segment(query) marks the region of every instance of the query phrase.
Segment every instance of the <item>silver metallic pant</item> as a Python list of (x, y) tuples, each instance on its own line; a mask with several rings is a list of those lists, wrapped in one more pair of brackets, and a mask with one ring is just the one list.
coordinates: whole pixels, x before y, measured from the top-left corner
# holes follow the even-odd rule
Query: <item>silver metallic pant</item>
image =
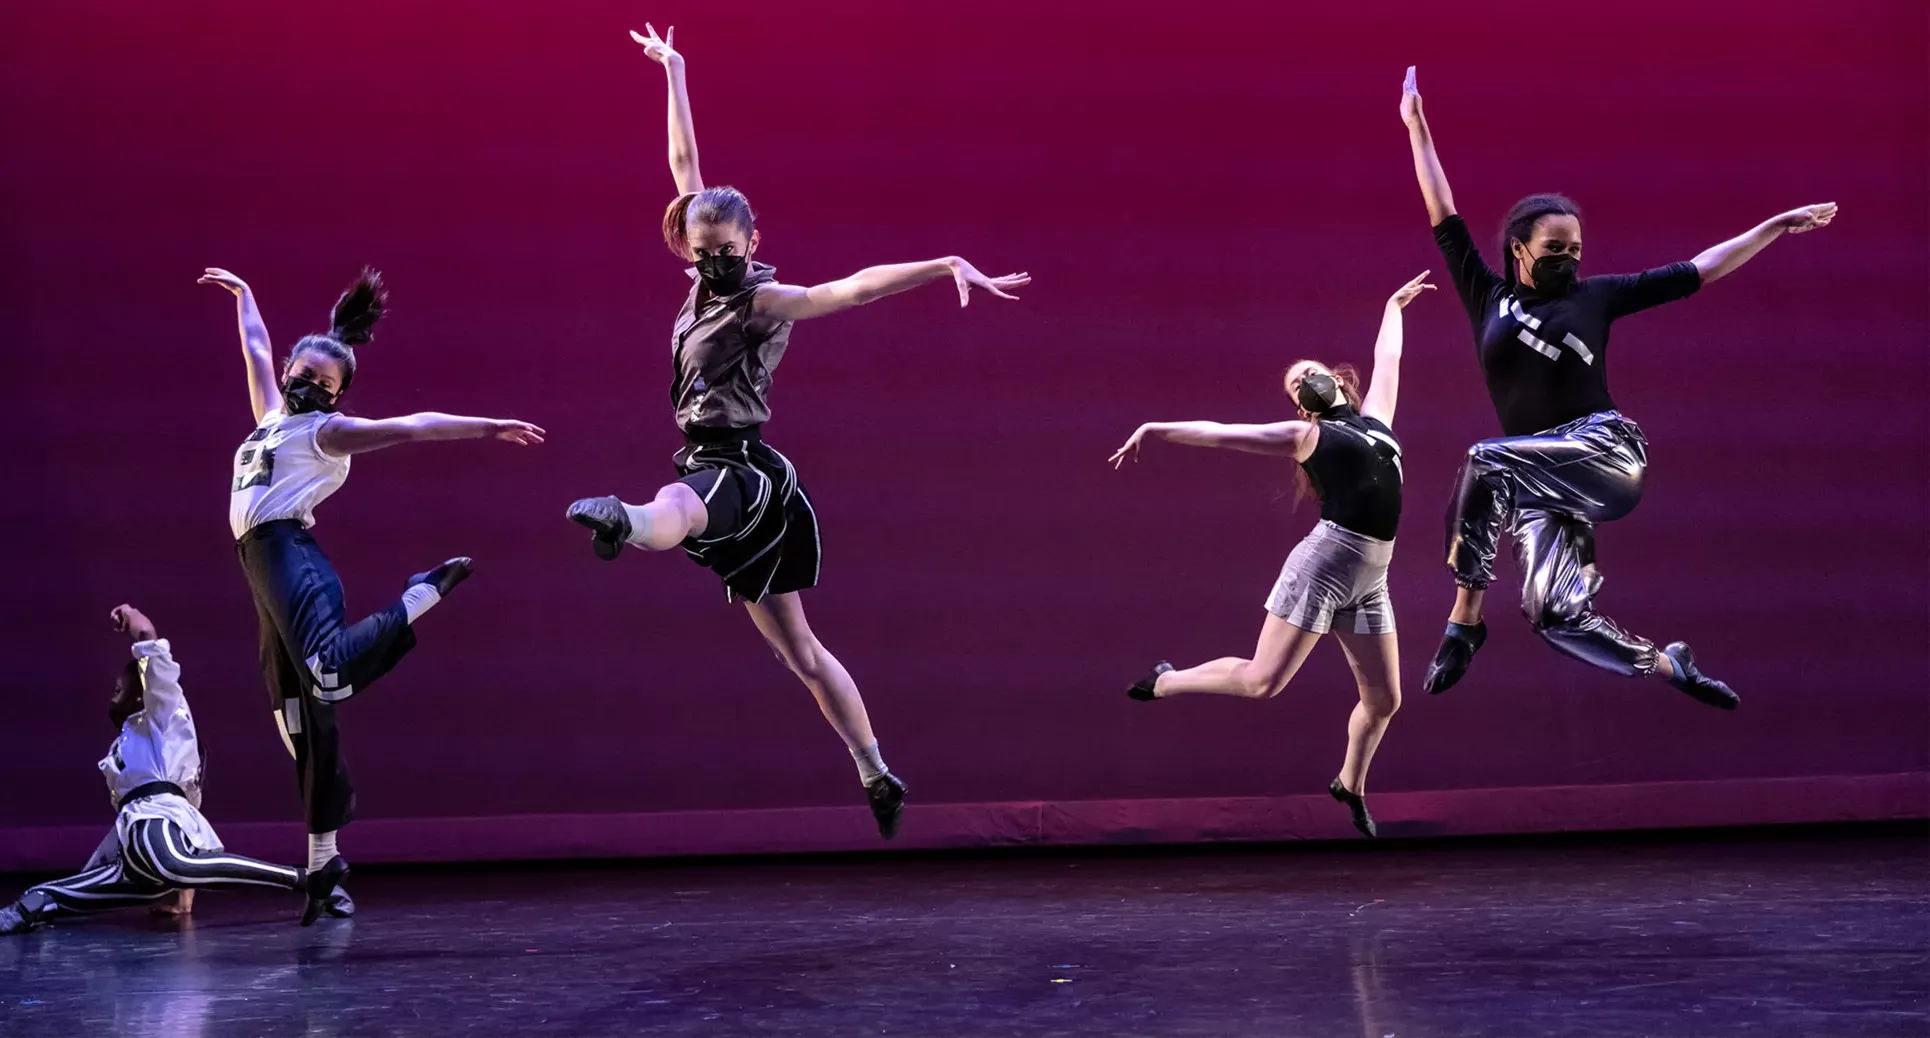
[(1537, 632), (1558, 651), (1627, 677), (1652, 673), (1656, 665), (1656, 645), (1624, 630), (1594, 609), (1593, 599), (1601, 584), (1595, 561), (1594, 524), (1627, 516), (1640, 500), (1646, 465), (1646, 441), (1638, 426), (1614, 411), (1597, 413), (1540, 434), (1484, 440), (1469, 449), (1448, 518), (1446, 563), (1460, 586), (1484, 590), (1491, 582), (1497, 546), (1504, 530), (1513, 535), (1517, 561), (1524, 573), (1522, 610)]

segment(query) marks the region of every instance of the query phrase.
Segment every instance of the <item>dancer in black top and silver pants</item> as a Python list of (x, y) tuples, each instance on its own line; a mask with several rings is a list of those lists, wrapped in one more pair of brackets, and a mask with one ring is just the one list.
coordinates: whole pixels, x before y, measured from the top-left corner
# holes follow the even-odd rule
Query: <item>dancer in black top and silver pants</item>
[(1330, 794), (1350, 808), (1355, 826), (1370, 837), (1378, 834), (1363, 797), (1370, 762), (1400, 701), (1398, 641), (1386, 580), (1402, 505), (1401, 450), (1391, 428), (1397, 401), (1403, 337), (1402, 309), (1429, 285), (1426, 271), (1395, 292), (1384, 308), (1369, 388), (1363, 401), (1352, 366), (1329, 367), (1306, 359), (1287, 370), (1285, 387), (1299, 405), (1300, 420), (1260, 425), (1229, 425), (1213, 422), (1168, 422), (1143, 424), (1111, 458), (1116, 468), (1137, 454), (1146, 438), (1295, 458), (1299, 464), (1298, 489), (1319, 499), (1322, 520), (1292, 551), (1266, 604), (1267, 615), (1252, 659), (1227, 657), (1181, 671), (1162, 661), (1127, 691), (1142, 702), (1187, 693), (1213, 693), (1261, 699), (1274, 697), (1288, 684), (1323, 634), (1335, 633), (1356, 677), (1360, 700), (1349, 719), (1347, 751), (1339, 774), (1329, 785)]
[(658, 552), (682, 546), (690, 558), (721, 576), (728, 598), (743, 601), (760, 632), (813, 695), (853, 756), (882, 836), (894, 836), (902, 813), (905, 785), (886, 768), (857, 687), (843, 665), (820, 643), (807, 622), (798, 594), (818, 581), (820, 548), (816, 515), (791, 462), (762, 439), (772, 375), (785, 353), (793, 323), (868, 303), (930, 281), (950, 278), (964, 307), (974, 287), (1003, 299), (1030, 281), (1024, 273), (989, 279), (959, 257), (869, 268), (843, 279), (808, 287), (779, 283), (771, 266), (751, 260), (760, 240), (747, 199), (732, 187), (706, 187), (700, 171), (682, 57), (673, 47), (674, 28), (662, 39), (646, 24), (647, 34), (630, 34), (665, 69), (668, 78), (670, 167), (681, 195), (668, 207), (663, 228), (667, 246), (681, 259), (694, 262), (693, 282), (672, 334), (671, 402), (686, 442), (674, 459), (680, 479), (661, 488), (650, 503), (632, 506), (615, 497), (586, 498), (570, 505), (567, 516), (591, 529), (597, 555), (612, 560), (626, 544)]
[[(237, 449), (228, 512), (236, 550), (253, 595), (259, 630), (260, 662), (281, 736), (294, 759), (309, 832), (310, 867), (319, 868), (336, 855), (336, 832), (354, 818), (355, 800), (334, 714), (337, 705), (372, 685), (415, 647), (414, 623), (469, 575), (473, 560), (458, 557), (410, 578), (397, 599), (358, 622), (347, 621), (342, 583), (311, 532), (315, 508), (344, 484), (353, 456), (405, 443), (490, 437), (523, 446), (542, 443), (543, 430), (526, 422), (426, 413), (376, 420), (342, 415), (337, 410), (357, 371), (355, 347), (368, 343), (388, 298), (379, 274), (367, 269), (333, 307), (330, 331), (298, 340), (278, 376), (266, 330), (248, 284), (226, 270), (208, 268), (199, 283), (218, 285), (235, 294), (255, 427)], [(325, 907), (334, 916), (348, 915), (354, 904), (339, 890)]]
[(16, 902), (0, 909), (0, 935), (25, 933), (56, 918), (155, 903), (170, 894), (204, 888), (263, 888), (306, 892), (309, 902), (301, 923), (309, 926), (347, 868), (338, 856), (311, 872), (229, 853), (197, 805), (202, 766), (196, 730), (169, 642), (159, 637), (151, 621), (133, 606), (121, 605), (110, 614), (116, 629), (133, 638), (132, 658), (117, 679), (108, 714), (120, 732), (98, 767), (116, 804), (117, 820), (110, 840), (80, 874), (30, 887)]
[(1678, 641), (1660, 650), (1595, 610), (1593, 600), (1602, 580), (1595, 564), (1594, 524), (1627, 516), (1641, 498), (1648, 444), (1637, 424), (1617, 411), (1608, 391), (1606, 365), (1610, 324), (1617, 318), (1689, 295), (1734, 270), (1783, 233), (1802, 233), (1829, 224), (1837, 211), (1833, 202), (1788, 211), (1687, 261), (1634, 274), (1577, 278), (1582, 249), (1579, 209), (1563, 195), (1532, 195), (1515, 204), (1505, 223), (1501, 274), (1486, 266), (1456, 208), (1423, 113), (1413, 68), (1409, 68), (1400, 107), (1434, 234), (1473, 325), (1478, 355), (1505, 436), (1476, 443), (1468, 452), (1448, 521), (1446, 561), (1459, 589), (1446, 634), (1425, 678), (1429, 693), (1440, 693), (1459, 681), (1487, 636), (1481, 609), (1501, 537), (1511, 533), (1524, 577), (1522, 609), (1534, 628), (1554, 649), (1624, 676), (1657, 676), (1706, 704), (1732, 710), (1739, 700), (1730, 687), (1699, 672), (1690, 646)]

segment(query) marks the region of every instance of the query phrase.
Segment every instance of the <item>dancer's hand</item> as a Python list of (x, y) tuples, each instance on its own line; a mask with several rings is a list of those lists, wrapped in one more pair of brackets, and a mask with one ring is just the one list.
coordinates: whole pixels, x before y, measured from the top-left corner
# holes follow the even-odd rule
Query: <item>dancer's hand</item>
[(970, 290), (975, 287), (983, 290), (998, 298), (1013, 300), (1019, 298), (1007, 292), (1030, 284), (1029, 274), (1022, 272), (989, 279), (968, 262), (958, 257), (951, 257), (946, 262), (952, 273), (959, 295), (961, 308), (969, 305)]
[(151, 641), (157, 637), (154, 625), (142, 612), (128, 604), (122, 604), (111, 611), (110, 618), (116, 631), (127, 634), (135, 641)]
[(238, 296), (249, 291), (249, 286), (237, 276), (224, 269), (207, 267), (203, 275), (197, 280), (197, 284), (208, 285), (217, 285), (227, 289)]
[(492, 435), (496, 438), (522, 446), (537, 445), (544, 442), (545, 430), (527, 422), (499, 419), (493, 421)]
[(1407, 68), (1403, 85), (1403, 93), (1400, 105), (1400, 114), (1404, 123), (1410, 127), (1417, 126), (1423, 122), (1422, 99), (1417, 87), (1416, 76), (1416, 67), (1411, 66)]
[(1138, 453), (1144, 438), (1152, 428), (1151, 423), (1141, 425), (1118, 450), (1113, 454), (1109, 460), (1116, 470), (1120, 469), (1126, 460), (1137, 460)]
[(1802, 207), (1782, 214), (1772, 219), (1771, 223), (1790, 234), (1800, 234), (1828, 225), (1836, 215), (1838, 208), (1836, 203), (1831, 202)]
[(1424, 271), (1422, 274), (1409, 281), (1392, 295), (1389, 300), (1389, 305), (1398, 309), (1403, 309), (1419, 295), (1423, 290), (1435, 290), (1436, 286), (1425, 281), (1431, 271)]
[(674, 49), (674, 26), (670, 26), (665, 36), (660, 38), (650, 23), (646, 22), (646, 33), (641, 34), (631, 29), (630, 34), (635, 42), (644, 47), (647, 56), (668, 68), (681, 66), (684, 61), (683, 56)]

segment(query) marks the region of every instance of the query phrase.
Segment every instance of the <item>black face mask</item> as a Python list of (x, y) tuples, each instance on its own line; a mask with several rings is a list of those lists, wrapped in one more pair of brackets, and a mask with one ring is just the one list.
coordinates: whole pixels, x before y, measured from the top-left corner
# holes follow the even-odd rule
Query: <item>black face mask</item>
[(281, 388), (286, 414), (293, 415), (334, 410), (335, 397), (321, 386), (305, 378), (295, 376), (288, 379)]
[(1336, 407), (1341, 399), (1338, 383), (1331, 375), (1315, 372), (1303, 377), (1296, 392), (1297, 402), (1302, 409), (1316, 415), (1322, 414)]
[(1579, 259), (1571, 254), (1547, 254), (1535, 259), (1530, 268), (1535, 290), (1543, 294), (1554, 296), (1564, 295), (1572, 288), (1578, 273)]
[(695, 266), (707, 289), (714, 295), (727, 296), (735, 293), (742, 287), (748, 272), (748, 257), (734, 254), (720, 254), (699, 257), (695, 262)]

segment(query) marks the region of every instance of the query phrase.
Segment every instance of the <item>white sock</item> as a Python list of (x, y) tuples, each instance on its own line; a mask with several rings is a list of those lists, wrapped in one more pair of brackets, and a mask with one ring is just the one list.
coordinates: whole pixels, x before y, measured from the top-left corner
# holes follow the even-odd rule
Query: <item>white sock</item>
[(337, 853), (336, 838), (337, 830), (320, 834), (308, 834), (308, 867), (311, 871), (323, 868)]
[(862, 782), (867, 784), (888, 772), (888, 769), (883, 761), (878, 743), (875, 741), (866, 747), (849, 750), (857, 765)]
[(635, 506), (624, 503), (622, 507), (626, 514), (631, 530), (625, 542), (640, 547), (648, 548), (647, 540), (652, 524), (651, 518), (644, 506)]
[(441, 595), (433, 585), (426, 583), (419, 583), (410, 586), (403, 592), (402, 599), (409, 624), (413, 623), (441, 600)]

